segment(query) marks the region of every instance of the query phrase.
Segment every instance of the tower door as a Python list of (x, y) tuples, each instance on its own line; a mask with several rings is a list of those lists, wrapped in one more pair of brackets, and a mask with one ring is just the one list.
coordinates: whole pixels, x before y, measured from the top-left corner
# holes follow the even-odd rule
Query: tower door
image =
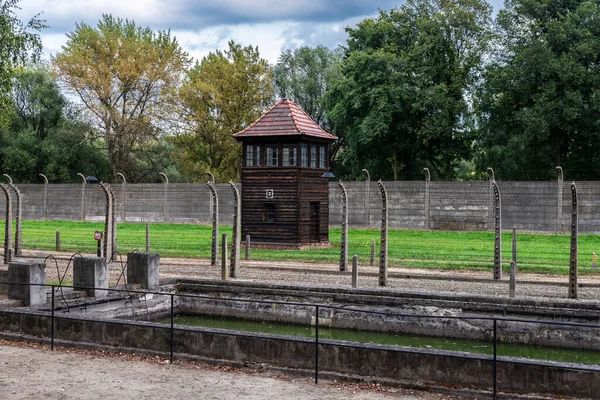
[(320, 242), (320, 202), (310, 202), (310, 215), (309, 238), (309, 242)]

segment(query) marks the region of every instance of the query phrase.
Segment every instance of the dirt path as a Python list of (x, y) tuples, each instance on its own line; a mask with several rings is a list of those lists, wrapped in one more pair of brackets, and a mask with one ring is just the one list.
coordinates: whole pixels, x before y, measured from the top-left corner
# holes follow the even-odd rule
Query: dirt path
[(58, 349), (54, 352), (36, 345), (3, 341), (0, 340), (0, 389), (3, 399), (138, 399), (215, 399), (219, 400), (256, 399), (296, 399), (300, 400), (317, 399), (341, 400), (350, 398), (368, 400), (405, 399), (453, 399), (457, 397), (397, 388), (388, 388), (371, 384), (352, 385), (325, 381), (315, 385), (311, 379), (303, 377), (291, 378), (268, 372), (182, 363), (169, 364), (163, 359), (144, 356), (97, 352), (74, 349)]

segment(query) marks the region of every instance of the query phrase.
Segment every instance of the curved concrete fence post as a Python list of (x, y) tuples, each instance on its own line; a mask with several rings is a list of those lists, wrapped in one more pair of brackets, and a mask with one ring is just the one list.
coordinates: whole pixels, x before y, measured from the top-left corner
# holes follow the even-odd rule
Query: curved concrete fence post
[[(212, 180), (206, 183), (210, 190), (212, 198), (212, 234), (211, 257), (211, 266), (217, 266), (218, 264), (218, 225), (218, 196), (214, 182), (214, 176)], [(209, 173), (212, 176), (213, 175)]]
[(102, 256), (107, 263), (111, 259), (113, 252), (113, 246), (114, 242), (113, 237), (113, 231), (114, 225), (112, 219), (114, 218), (113, 205), (113, 196), (110, 188), (107, 184), (101, 183), (99, 185), (102, 189), (105, 195), (106, 201), (105, 211), (104, 238), (103, 237), (104, 245), (104, 249)]
[(159, 173), (163, 180), (163, 221), (166, 222), (170, 219), (168, 215), (169, 211), (168, 206), (168, 188), (169, 180), (166, 174), (162, 172)]
[(237, 187), (230, 179), (229, 184), (231, 186), (234, 197), (234, 212), (232, 236), (232, 244), (230, 260), (230, 269), (229, 276), (235, 279), (238, 268), (239, 270), (240, 260), (241, 236), (241, 197)]
[(81, 212), (81, 220), (85, 222), (85, 202), (86, 182), (86, 178), (83, 174), (79, 173), (76, 174), (82, 178), (82, 184), (80, 192), (81, 200), (81, 204), (80, 208)]
[(121, 220), (126, 223), (126, 212), (127, 206), (126, 208), (127, 190), (127, 182), (125, 176), (121, 173), (117, 173), (117, 176), (121, 178), (122, 179), (121, 188), (121, 201), (122, 213)]
[(570, 254), (569, 290), (569, 298), (578, 299), (578, 200), (575, 182), (571, 183), (572, 205), (571, 237)]
[(341, 271), (346, 271), (348, 266), (348, 198), (346, 189), (341, 179), (338, 184), (340, 188), (342, 196), (342, 209), (341, 232), (340, 256), (339, 269)]
[(428, 168), (423, 168), (423, 172), (425, 176), (425, 181), (424, 204), (424, 214), (425, 220), (424, 225), (425, 229), (431, 229), (430, 218), (430, 172)]
[(0, 188), (4, 194), (6, 199), (5, 220), (4, 250), (4, 255), (3, 260), (4, 264), (9, 264), (12, 260), (11, 253), (12, 255), (12, 198), (9, 189), (6, 185), (0, 184)]
[(47, 177), (43, 174), (42, 175), (41, 173), (37, 175), (41, 176), (44, 180), (43, 199), (44, 221), (48, 219), (47, 194), (48, 188), (48, 181)]
[(362, 169), (362, 171), (365, 176), (365, 183), (364, 206), (364, 223), (366, 227), (370, 227), (370, 175), (367, 169)]
[(564, 177), (563, 170), (559, 165), (555, 167), (556, 172), (557, 192), (557, 199), (556, 222), (556, 234), (562, 233), (563, 229), (562, 222), (563, 224), (563, 203), (562, 199), (563, 195), (563, 181)]
[(501, 198), (499, 189), (495, 181), (493, 181), (492, 185), (494, 193), (494, 258), (494, 279), (498, 280), (502, 278), (502, 243), (501, 220)]
[(489, 198), (488, 205), (488, 229), (493, 231), (494, 223), (494, 214), (492, 210), (494, 209), (494, 195), (492, 183), (495, 182), (495, 175), (494, 171), (491, 167), (487, 167), (487, 171), (489, 183), (489, 190), (488, 194)]
[(386, 286), (388, 277), (388, 197), (386, 188), (380, 179), (377, 183), (381, 191), (382, 203), (381, 237), (380, 244), (380, 254), (379, 277), (379, 286)]
[(8, 187), (15, 193), (16, 201), (16, 213), (15, 218), (16, 228), (14, 245), (14, 249), (13, 256), (22, 256), (22, 198), (21, 193), (18, 188), (14, 185), (11, 177), (7, 174), (2, 174), (9, 180)]
[(12, 183), (8, 185), (15, 194), (16, 198), (16, 209), (14, 213), (15, 215), (15, 222), (16, 228), (15, 232), (14, 249), (14, 256), (22, 256), (22, 201), (22, 195), (19, 189)]

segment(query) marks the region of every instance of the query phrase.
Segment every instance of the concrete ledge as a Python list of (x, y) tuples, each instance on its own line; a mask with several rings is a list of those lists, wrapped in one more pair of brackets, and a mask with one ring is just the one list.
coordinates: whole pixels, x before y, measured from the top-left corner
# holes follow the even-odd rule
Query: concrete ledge
[[(341, 341), (321, 340), (319, 348), (319, 370), (344, 376), (359, 376), (369, 380), (409, 384), (414, 387), (425, 387), (449, 385), (479, 390), (490, 390), (492, 378), (492, 362), (489, 357), (473, 355), (466, 357), (459, 353), (414, 349), (397, 346), (370, 345), (358, 348)], [(311, 371), (314, 367), (315, 342), (309, 339), (261, 334), (249, 336), (245, 333), (225, 330), (189, 328), (189, 330), (174, 330), (174, 350), (176, 354), (183, 354), (217, 360), (265, 364), (276, 367)], [(502, 357), (497, 365), (498, 390), (507, 392), (548, 394), (581, 398), (595, 398), (600, 390), (600, 368), (594, 366), (582, 371), (569, 369), (574, 365), (547, 362), (540, 365), (531, 365), (519, 359)], [(143, 322), (123, 322), (56, 316), (55, 321), (55, 337), (62, 341), (112, 347), (119, 350), (130, 349), (169, 353), (170, 331), (168, 325)], [(38, 313), (25, 314), (0, 310), (0, 327), (5, 331), (38, 336), (48, 336), (50, 318), (48, 314)]]

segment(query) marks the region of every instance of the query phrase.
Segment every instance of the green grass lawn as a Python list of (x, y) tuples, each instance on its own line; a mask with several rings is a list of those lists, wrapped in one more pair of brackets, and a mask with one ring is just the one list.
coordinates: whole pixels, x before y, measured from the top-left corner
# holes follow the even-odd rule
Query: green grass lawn
[[(493, 267), (493, 232), (412, 231), (408, 230), (390, 230), (388, 240), (388, 257), (390, 266), (448, 269), (484, 270), (492, 272)], [(103, 229), (103, 223), (63, 221), (23, 221), (23, 246), (27, 249), (55, 250), (55, 231), (61, 230), (61, 250), (67, 252), (94, 252), (97, 243), (93, 238), (94, 231)], [(526, 234), (521, 232), (518, 236), (518, 271), (567, 275), (569, 267), (569, 255), (570, 237), (565, 235)], [(205, 225), (155, 223), (150, 225), (151, 250), (166, 256), (204, 258), (209, 258), (211, 249), (211, 226)], [(252, 249), (252, 260), (276, 260), (338, 263), (339, 257), (339, 245), (341, 234), (340, 228), (331, 228), (329, 237), (332, 247), (324, 249), (284, 250)], [(349, 233), (349, 258), (357, 254), (361, 265), (369, 263), (371, 240), (375, 238), (377, 246), (376, 257), (379, 249), (379, 230), (369, 229), (351, 229)], [(122, 253), (134, 250), (145, 251), (145, 223), (124, 223), (117, 226), (118, 249)], [(579, 236), (579, 271), (583, 274), (596, 272), (591, 266), (593, 252), (600, 254), (600, 235), (586, 235)], [(512, 251), (512, 234), (506, 231), (503, 235), (503, 269), (508, 272)], [(220, 233), (225, 232), (231, 241), (231, 226), (220, 226)], [(3, 241), (4, 227), (3, 221), (0, 225), (0, 237)]]

